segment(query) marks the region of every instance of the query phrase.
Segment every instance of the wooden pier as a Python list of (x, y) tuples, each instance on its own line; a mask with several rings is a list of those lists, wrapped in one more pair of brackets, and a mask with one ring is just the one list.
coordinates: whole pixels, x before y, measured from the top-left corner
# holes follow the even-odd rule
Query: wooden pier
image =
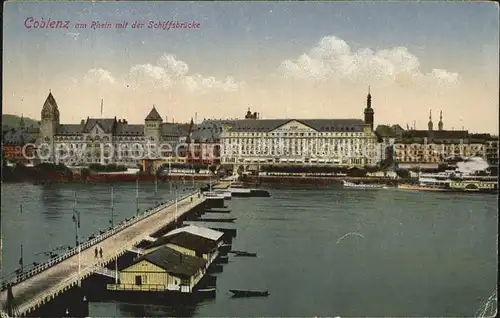
[[(26, 273), (11, 287), (14, 300), (15, 311), (12, 316), (25, 316), (42, 306), (70, 288), (80, 284), (82, 280), (96, 272), (111, 261), (125, 253), (143, 240), (149, 240), (151, 235), (203, 203), (206, 198), (197, 191), (178, 199), (177, 203), (173, 201), (168, 202), (144, 213), (85, 243), (80, 246), (80, 254), (73, 250), (70, 255), (63, 259), (45, 264), (35, 272)], [(0, 310), (3, 316), (8, 313), (7, 302), (8, 290), (3, 290), (0, 295)], [(103, 250), (103, 258), (95, 258), (93, 249), (97, 246)]]

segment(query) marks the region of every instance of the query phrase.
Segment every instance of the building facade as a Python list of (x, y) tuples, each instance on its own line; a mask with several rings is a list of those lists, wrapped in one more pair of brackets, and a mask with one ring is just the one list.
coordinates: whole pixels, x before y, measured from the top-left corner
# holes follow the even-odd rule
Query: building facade
[(486, 158), (486, 140), (482, 138), (477, 138), (472, 135), (466, 130), (443, 130), (442, 112), (441, 112), (437, 130), (432, 129), (434, 128), (431, 114), (429, 117), (428, 130), (420, 130), (412, 129), (404, 131), (394, 140), (394, 157), (398, 167), (405, 168), (415, 167), (436, 168), (441, 164), (446, 164), (449, 160), (472, 157), (477, 157)]
[(119, 284), (109, 284), (106, 289), (117, 291), (131, 291), (154, 292), (174, 291), (187, 293), (191, 293), (196, 285), (201, 279), (205, 273), (206, 261), (200, 258), (185, 255), (167, 247), (162, 247), (152, 252), (144, 255), (135, 260), (131, 265), (119, 272)]
[(35, 150), (34, 144), (36, 139), (33, 135), (34, 127), (26, 127), (23, 118), (21, 117), (19, 125), (17, 128), (6, 129), (3, 131), (2, 142), (3, 159), (7, 162), (14, 163), (31, 164), (35, 155)]
[(367, 104), (364, 112), (365, 116), (364, 120), (358, 119), (259, 119), (258, 114), (248, 110), (244, 120), (234, 120), (220, 121), (216, 124), (220, 125), (221, 162), (225, 164), (240, 165), (336, 165), (355, 166), (376, 165), (380, 160), (380, 152), (377, 142), (377, 137), (373, 130), (374, 111), (371, 105), (371, 93), (367, 97)]
[(129, 124), (126, 119), (108, 118), (88, 118), (77, 124), (61, 124), (59, 108), (53, 95), (49, 93), (41, 112), (40, 132), (38, 140), (39, 152), (42, 161), (63, 163), (70, 166), (75, 165), (86, 165), (94, 163), (103, 164), (116, 164), (134, 167), (141, 163), (141, 159), (173, 156), (173, 152), (180, 141), (187, 133), (187, 124), (165, 123), (154, 106), (146, 117), (143, 124)]

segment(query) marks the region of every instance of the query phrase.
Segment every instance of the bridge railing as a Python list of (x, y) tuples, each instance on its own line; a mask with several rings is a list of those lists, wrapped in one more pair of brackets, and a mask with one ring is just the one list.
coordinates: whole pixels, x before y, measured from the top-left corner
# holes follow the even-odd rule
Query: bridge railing
[[(79, 275), (75, 275), (68, 278), (55, 286), (56, 287), (51, 288), (50, 293), (42, 294), (35, 297), (26, 303), (22, 305), (18, 308), (21, 313), (22, 314), (35, 307), (43, 304), (48, 297), (50, 299), (51, 295), (56, 295), (65, 289), (69, 286), (76, 283), (82, 279), (90, 274), (99, 270), (103, 267), (110, 261), (119, 255), (119, 251), (123, 251), (130, 247), (135, 245), (139, 243), (140, 242), (127, 243), (122, 246), (122, 249), (119, 248), (118, 255), (111, 255), (104, 259), (106, 260), (100, 260), (96, 265), (85, 267), (87, 268), (82, 269)], [(199, 191), (195, 191), (178, 199), (179, 202), (195, 194)], [(145, 212), (151, 215), (163, 209), (154, 208), (149, 211)], [(126, 227), (138, 221), (133, 222), (129, 221), (124, 223), (130, 223)], [(136, 219), (143, 219), (148, 216), (141, 216)], [(90, 241), (97, 241), (98, 237)]]
[[(174, 204), (176, 199), (167, 201), (155, 207), (146, 209), (143, 213), (132, 217), (126, 221), (122, 221), (119, 225), (111, 229), (80, 245), (81, 252), (109, 237), (138, 222)], [(10, 279), (4, 277), (2, 280), (7, 280), (6, 282), (2, 282), (1, 291), (5, 290), (8, 286), (15, 285), (53, 266), (58, 263), (63, 261), (77, 254), (78, 252), (78, 246), (71, 249), (65, 253), (40, 264), (25, 272)], [(178, 198), (178, 202), (183, 200), (192, 195), (196, 194), (199, 191), (195, 191), (191, 193)]]

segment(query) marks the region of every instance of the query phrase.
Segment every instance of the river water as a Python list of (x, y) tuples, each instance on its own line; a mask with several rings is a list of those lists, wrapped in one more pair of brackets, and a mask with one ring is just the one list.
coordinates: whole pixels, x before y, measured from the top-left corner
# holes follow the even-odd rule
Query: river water
[[(91, 316), (296, 316), (471, 316), (496, 287), (497, 275), (497, 243), (498, 205), (496, 196), (476, 194), (424, 193), (392, 189), (362, 190), (354, 189), (281, 186), (270, 188), (272, 198), (233, 198), (229, 203), (238, 233), (233, 242), (233, 249), (259, 253), (257, 258), (231, 258), (221, 274), (217, 274), (217, 298), (180, 311), (167, 306), (113, 303), (92, 303), (89, 311)], [(60, 184), (56, 185), (2, 184), (3, 276), (19, 267), (20, 244), (23, 244), (24, 264), (47, 259), (43, 253), (58, 246), (75, 244), (75, 229), (72, 220), (75, 191), (77, 195), (76, 208), (81, 214), (81, 236), (85, 238), (100, 229), (108, 228), (111, 216), (111, 185)], [(114, 220), (118, 221), (136, 214), (136, 183), (114, 184)], [(157, 201), (175, 197), (168, 183), (158, 183), (157, 192), (153, 183), (140, 183), (139, 188), (139, 207), (142, 211)], [(271, 295), (266, 298), (231, 299), (228, 289), (268, 289)], [(184, 185), (179, 184), (180, 193)]]

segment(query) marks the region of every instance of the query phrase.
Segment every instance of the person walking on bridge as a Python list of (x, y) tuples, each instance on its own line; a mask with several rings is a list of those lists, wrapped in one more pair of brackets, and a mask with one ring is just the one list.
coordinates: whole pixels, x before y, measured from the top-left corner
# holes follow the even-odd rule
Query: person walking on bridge
[(95, 258), (99, 257), (98, 256), (98, 249), (99, 248), (95, 247)]
[(100, 258), (104, 257), (103, 256), (103, 251), (101, 246), (99, 250)]

